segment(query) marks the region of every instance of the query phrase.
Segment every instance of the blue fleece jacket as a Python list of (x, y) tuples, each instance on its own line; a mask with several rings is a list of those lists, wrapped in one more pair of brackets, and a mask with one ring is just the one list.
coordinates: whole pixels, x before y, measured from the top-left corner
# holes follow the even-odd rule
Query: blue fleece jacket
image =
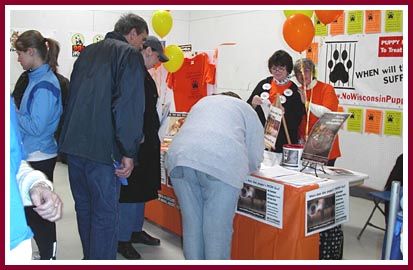
[(29, 83), (23, 97), (20, 108), (17, 115), (20, 131), (22, 138), (24, 151), (29, 154), (38, 151), (48, 154), (57, 154), (57, 144), (54, 138), (54, 134), (57, 128), (62, 110), (61, 92), (58, 80), (48, 64), (47, 63), (28, 73), (29, 77)]

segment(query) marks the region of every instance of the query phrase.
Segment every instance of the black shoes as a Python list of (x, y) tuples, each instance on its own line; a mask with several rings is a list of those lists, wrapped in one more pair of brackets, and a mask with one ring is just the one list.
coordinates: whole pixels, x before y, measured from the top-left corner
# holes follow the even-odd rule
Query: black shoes
[(141, 256), (135, 249), (132, 245), (132, 243), (140, 243), (148, 245), (157, 246), (161, 245), (160, 244), (160, 240), (151, 236), (144, 231), (139, 231), (141, 232), (133, 232), (131, 238), (131, 240), (126, 242), (122, 241), (118, 241), (118, 243), (117, 252), (127, 259), (132, 260), (136, 260), (141, 259)]
[(119, 253), (127, 259), (132, 260), (137, 260), (141, 258), (141, 255), (137, 252), (129, 241), (128, 242), (118, 241), (118, 243), (117, 252)]
[(155, 238), (151, 236), (144, 231), (139, 231), (141, 232), (133, 232), (131, 237), (131, 241), (129, 242), (136, 243), (141, 243), (146, 245), (159, 246), (160, 244), (160, 239)]

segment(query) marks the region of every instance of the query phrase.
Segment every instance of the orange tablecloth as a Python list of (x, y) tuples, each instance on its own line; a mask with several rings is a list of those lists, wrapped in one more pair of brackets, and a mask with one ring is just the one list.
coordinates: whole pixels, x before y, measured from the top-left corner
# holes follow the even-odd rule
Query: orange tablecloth
[[(283, 228), (279, 229), (267, 224), (239, 214), (235, 214), (234, 225), (234, 232), (232, 246), (232, 259), (252, 260), (256, 259), (265, 260), (286, 260), (293, 259), (302, 260), (319, 259), (319, 233), (305, 237), (305, 195), (307, 191), (318, 188), (317, 184), (301, 187), (295, 187), (290, 185), (284, 184), (283, 220)], [(182, 235), (182, 229), (180, 212), (177, 207), (177, 202), (172, 188), (162, 184), (162, 189), (160, 192), (161, 197), (172, 198), (175, 200), (174, 207), (158, 200), (154, 200), (146, 204), (145, 211), (145, 217), (165, 228), (179, 235)], [(283, 184), (282, 182), (265, 179), (266, 180)]]
[(145, 204), (145, 217), (150, 220), (154, 222), (162, 227), (171, 231), (180, 236), (182, 236), (182, 223), (180, 211), (177, 207), (177, 201), (176, 197), (172, 188), (162, 184), (161, 190), (159, 194), (175, 200), (174, 206), (169, 205), (159, 200), (153, 200)]

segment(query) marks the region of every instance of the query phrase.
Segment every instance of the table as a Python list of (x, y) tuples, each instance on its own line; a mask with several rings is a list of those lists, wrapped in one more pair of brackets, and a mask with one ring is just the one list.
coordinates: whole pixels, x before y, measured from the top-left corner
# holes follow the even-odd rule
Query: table
[[(325, 166), (325, 171), (317, 171), (317, 173), (320, 178), (325, 178), (333, 180), (342, 181), (348, 181), (350, 186), (358, 186), (363, 184), (364, 180), (368, 178), (368, 175), (363, 173), (357, 172), (351, 170), (339, 168), (335, 167)], [(336, 174), (338, 175), (330, 174), (326, 173), (329, 172), (334, 169), (335, 169), (347, 171), (351, 173), (352, 174)], [(306, 169), (302, 172), (310, 174), (314, 174), (314, 169)]]
[[(254, 174), (252, 177), (256, 177), (266, 181), (282, 184), (284, 188), (283, 227), (284, 228), (280, 229), (240, 214), (236, 214), (234, 220), (234, 232), (233, 236), (231, 258), (233, 259), (252, 260), (256, 259), (261, 260), (288, 260), (292, 259), (303, 260), (317, 260), (319, 257), (319, 233), (305, 236), (306, 192), (318, 189), (319, 185), (315, 184), (299, 187), (283, 183), (274, 179), (265, 178)], [(160, 198), (146, 203), (145, 214), (146, 218), (158, 224), (162, 227), (175, 233), (182, 236), (182, 228), (180, 212), (172, 187), (163, 184), (160, 193)], [(354, 175), (334, 175), (318, 174), (321, 176), (332, 178), (336, 181), (349, 181), (350, 185), (361, 184), (369, 177), (365, 174), (354, 172)]]

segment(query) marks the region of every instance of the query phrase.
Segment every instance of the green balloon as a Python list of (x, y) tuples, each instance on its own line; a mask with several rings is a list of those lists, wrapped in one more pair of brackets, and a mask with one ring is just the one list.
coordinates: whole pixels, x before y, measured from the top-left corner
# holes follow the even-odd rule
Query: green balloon
[(314, 11), (312, 10), (284, 10), (284, 13), (286, 17), (287, 18), (292, 15), (294, 14), (301, 13), (299, 14), (303, 14), (305, 15), (311, 19)]

